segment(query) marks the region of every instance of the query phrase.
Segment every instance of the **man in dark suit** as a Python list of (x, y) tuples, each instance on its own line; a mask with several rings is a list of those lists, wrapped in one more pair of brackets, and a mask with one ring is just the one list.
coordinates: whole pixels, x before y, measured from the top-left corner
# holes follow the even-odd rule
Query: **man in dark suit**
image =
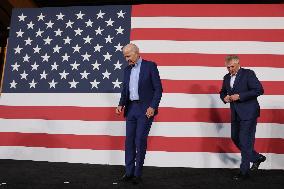
[(162, 95), (162, 86), (157, 66), (155, 63), (142, 59), (139, 54), (139, 50), (137, 46), (133, 44), (128, 44), (123, 49), (124, 56), (129, 65), (124, 69), (124, 77), (123, 88), (121, 92), (121, 96), (118, 107), (116, 109), (116, 114), (120, 115), (124, 108), (124, 115), (126, 118), (126, 130), (125, 153), (126, 174), (119, 180), (124, 182), (131, 181), (135, 184), (137, 184), (141, 182), (142, 171), (147, 147), (147, 139), (154, 116), (158, 113), (158, 108)]
[[(266, 157), (258, 153), (254, 150), (255, 134), (256, 130), (257, 120), (260, 114), (260, 107), (258, 102), (256, 98), (264, 93), (263, 87), (253, 71), (248, 69), (241, 68), (240, 65), (238, 56), (234, 55), (228, 55), (225, 59), (225, 65), (228, 69), (229, 73), (224, 76), (222, 88), (220, 92), (220, 96), (221, 100), (225, 103), (230, 103), (231, 115), (231, 137), (234, 143), (241, 152), (241, 160), (240, 171), (237, 175), (232, 178), (235, 180), (241, 180), (245, 179), (249, 177), (249, 171), (257, 170), (261, 162), (265, 162)], [(250, 169), (250, 162), (254, 163)]]

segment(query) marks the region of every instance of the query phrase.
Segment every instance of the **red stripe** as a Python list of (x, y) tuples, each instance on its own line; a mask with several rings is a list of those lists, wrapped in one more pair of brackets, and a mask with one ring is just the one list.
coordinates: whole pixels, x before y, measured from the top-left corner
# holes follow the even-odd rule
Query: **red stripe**
[[(178, 93), (197, 94), (218, 94), (220, 90), (222, 84), (222, 80), (162, 80), (163, 90), (164, 93)], [(263, 81), (261, 82), (265, 90), (265, 95), (284, 95), (284, 81)]]
[(268, 81), (263, 81), (261, 82), (264, 88), (265, 94), (268, 95), (284, 95), (284, 81), (272, 81), (274, 82)]
[(284, 41), (284, 30), (270, 30), (272, 29), (264, 30), (228, 29), (190, 29), (168, 28), (141, 28), (137, 29), (131, 29), (131, 40), (164, 40), (187, 41), (259, 41), (276, 42), (280, 42)]
[[(35, 119), (58, 120), (76, 120), (99, 121), (121, 121), (125, 119), (121, 116), (116, 116), (114, 112), (114, 108), (108, 107), (48, 107), (28, 106), (24, 107), (18, 106), (0, 106), (0, 118), (11, 119)], [(230, 123), (230, 110), (226, 108), (169, 108), (163, 107), (159, 109), (159, 115), (155, 119), (155, 121), (162, 122), (202, 122), (225, 123)], [(279, 123), (284, 124), (284, 109), (261, 109), (261, 115), (258, 121), (264, 123)]]
[(222, 81), (220, 80), (164, 80), (166, 79), (162, 80), (163, 92), (166, 93), (178, 93), (197, 94), (215, 94), (219, 93), (220, 90), (222, 85)]
[(0, 118), (17, 119), (36, 119), (59, 120), (72, 120), (105, 121), (120, 121), (125, 119), (121, 116), (115, 116), (115, 109), (110, 107), (100, 107), (102, 108), (94, 107), (76, 107), (68, 106), (70, 107), (58, 106), (20, 106), (0, 106)]
[(269, 4), (258, 4), (260, 5), (252, 4), (235, 4), (231, 5), (227, 4), (178, 4), (149, 4), (147, 5), (136, 5), (132, 6), (132, 17), (146, 17), (165, 16), (188, 17), (186, 16), (197, 17), (256, 17), (280, 17), (284, 16), (284, 5), (282, 4), (275, 5)]
[[(80, 149), (107, 150), (124, 150), (124, 144), (125, 136), (111, 136), (81, 135), (59, 134), (17, 133), (0, 133), (0, 146), (17, 146), (36, 147), (57, 148)], [(206, 137), (202, 138), (198, 137), (161, 137), (153, 136), (148, 138), (148, 150), (151, 151), (185, 152), (208, 152), (231, 153), (239, 152), (229, 138)], [(263, 153), (277, 153), (281, 154), (284, 153), (284, 139), (271, 138), (267, 139), (260, 138), (262, 139), (256, 139), (256, 150)]]
[[(183, 53), (141, 53), (141, 56), (145, 59), (150, 60), (156, 62), (160, 66), (199, 66), (220, 67), (224, 67), (224, 62), (225, 54), (203, 54)], [(240, 57), (240, 62), (241, 66), (248, 67), (267, 67), (284, 68), (284, 56), (282, 55), (255, 54), (242, 54), (238, 56)]]

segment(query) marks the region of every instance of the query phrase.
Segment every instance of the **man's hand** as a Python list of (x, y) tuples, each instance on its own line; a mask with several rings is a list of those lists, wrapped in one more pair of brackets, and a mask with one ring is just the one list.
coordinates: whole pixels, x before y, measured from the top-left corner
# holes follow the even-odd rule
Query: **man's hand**
[(227, 95), (224, 99), (224, 100), (226, 103), (230, 103), (232, 100), (231, 101), (231, 96)]
[(147, 110), (145, 115), (149, 118), (153, 116), (154, 116), (154, 114), (155, 110), (151, 107), (150, 106)]
[(235, 94), (230, 96), (231, 101), (236, 101), (240, 99), (239, 94)]
[(116, 114), (119, 115), (120, 115), (123, 109), (123, 107), (122, 106), (118, 106), (115, 111)]

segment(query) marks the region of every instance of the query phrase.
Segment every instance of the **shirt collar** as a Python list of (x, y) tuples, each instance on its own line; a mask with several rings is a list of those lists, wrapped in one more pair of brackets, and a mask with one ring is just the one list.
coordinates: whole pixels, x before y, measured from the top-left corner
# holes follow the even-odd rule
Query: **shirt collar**
[(140, 65), (142, 62), (142, 58), (140, 56), (138, 60), (135, 64), (134, 67), (136, 67), (140, 66)]

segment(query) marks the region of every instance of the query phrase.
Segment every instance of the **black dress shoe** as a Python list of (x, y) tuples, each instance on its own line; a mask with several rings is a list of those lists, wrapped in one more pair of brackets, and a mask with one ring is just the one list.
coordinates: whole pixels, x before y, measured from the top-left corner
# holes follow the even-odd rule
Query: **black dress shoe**
[(133, 180), (134, 176), (127, 176), (125, 173), (122, 177), (117, 180), (113, 182), (113, 184), (124, 183), (132, 181), (132, 178)]
[(252, 171), (258, 170), (260, 164), (266, 160), (266, 157), (265, 156), (261, 156), (257, 161), (253, 163), (250, 169)]
[(238, 181), (246, 180), (249, 179), (249, 174), (248, 173), (244, 174), (242, 174), (241, 172), (239, 173), (233, 177), (233, 180)]
[(132, 183), (135, 185), (141, 184), (142, 182), (142, 178), (140, 177), (135, 177), (132, 179)]

